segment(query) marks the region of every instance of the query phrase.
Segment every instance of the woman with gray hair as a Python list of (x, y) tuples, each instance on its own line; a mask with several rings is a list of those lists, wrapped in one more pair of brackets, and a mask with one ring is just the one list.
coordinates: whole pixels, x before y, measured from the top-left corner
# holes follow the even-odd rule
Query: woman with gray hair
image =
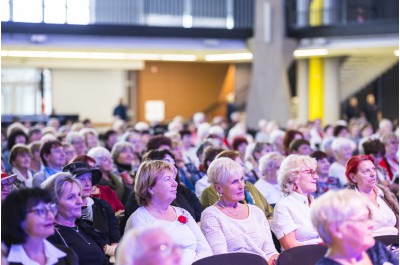
[(123, 182), (125, 186), (129, 188), (133, 187), (134, 172), (136, 171), (140, 163), (140, 159), (136, 153), (135, 154), (134, 148), (132, 144), (128, 142), (117, 142), (113, 147), (111, 153), (111, 157), (113, 162), (117, 169), (116, 173), (121, 176)]
[(123, 184), (119, 177), (113, 173), (114, 167), (110, 152), (106, 148), (102, 147), (95, 147), (89, 150), (88, 155), (89, 156), (94, 158), (96, 162), (95, 166), (99, 168), (102, 173), (102, 177), (97, 185), (103, 186), (107, 186), (114, 190), (118, 198), (121, 202), (125, 202), (124, 198), (128, 197), (129, 194), (125, 194), (125, 189)]
[(345, 169), (347, 160), (351, 157), (356, 146), (352, 140), (346, 138), (338, 137), (333, 140), (331, 148), (335, 157), (335, 162), (331, 164), (329, 171), (329, 176), (340, 178), (339, 179), (343, 187), (347, 184), (346, 174), (345, 176), (346, 167)]
[(325, 256), (315, 264), (320, 265), (357, 264), (371, 264), (375, 265), (386, 264), (399, 264), (398, 257), (389, 252), (383, 244), (375, 240), (372, 234), (373, 224), (368, 202), (366, 198), (355, 191), (349, 190), (341, 190), (339, 191), (329, 191), (321, 196), (314, 204), (311, 211), (312, 222), (321, 237), (328, 246), (328, 250)]
[(316, 160), (310, 157), (301, 155), (291, 155), (283, 160), (278, 175), (278, 181), (282, 191), (286, 197), (280, 200), (276, 205), (274, 209), (274, 213), (271, 224), (271, 228), (280, 242), (283, 249), (287, 249), (298, 246), (310, 244), (316, 244), (322, 242), (317, 232), (312, 225), (310, 215), (310, 207), (314, 199), (311, 193), (315, 192), (317, 187), (316, 185), (318, 177), (316, 173), (317, 164)]
[(280, 168), (281, 164), (285, 157), (277, 152), (271, 152), (261, 157), (259, 165), (259, 170), (262, 176), (254, 185), (261, 193), (265, 198), (268, 203), (273, 207), (274, 207), (277, 202), (284, 196), (279, 186), (277, 178), (277, 173)]
[(74, 178), (70, 173), (61, 172), (53, 175), (42, 183), (41, 187), (49, 192), (52, 198), (53, 202), (57, 205), (58, 209), (54, 220), (56, 233), (47, 239), (52, 243), (57, 244), (64, 245), (73, 249), (76, 253), (79, 260), (79, 264), (84, 265), (90, 265), (109, 264), (108, 260), (103, 252), (106, 242), (103, 234), (94, 229), (83, 221), (79, 219), (82, 214), (82, 187), (80, 181)]
[(216, 158), (211, 164), (207, 172), (209, 180), (213, 185), (219, 195), (219, 201), (203, 211), (201, 219), (201, 228), (210, 245), (214, 255), (226, 253), (240, 252), (257, 254), (263, 257), (270, 264), (276, 264), (278, 253), (275, 248), (272, 237), (268, 220), (262, 210), (255, 205), (238, 203), (245, 199), (244, 188), (245, 190), (244, 174), (242, 166), (230, 158), (226, 157)]

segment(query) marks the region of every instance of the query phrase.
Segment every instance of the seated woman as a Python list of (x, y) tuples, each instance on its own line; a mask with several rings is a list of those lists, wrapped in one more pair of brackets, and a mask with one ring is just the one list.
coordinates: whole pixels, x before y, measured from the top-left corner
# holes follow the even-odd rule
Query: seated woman
[(274, 207), (277, 202), (284, 196), (279, 186), (277, 179), (277, 173), (284, 158), (285, 157), (276, 152), (271, 152), (261, 157), (259, 165), (259, 170), (262, 176), (254, 185), (260, 192), (265, 198), (268, 203), (273, 207)]
[(176, 197), (178, 185), (176, 181), (176, 169), (172, 164), (167, 162), (157, 160), (155, 161), (144, 161), (139, 168), (136, 178), (135, 185), (136, 197), (137, 201), (140, 206), (128, 219), (125, 232), (133, 228), (139, 228), (153, 226), (160, 226), (165, 228), (173, 238), (175, 242), (183, 245), (183, 250), (182, 265), (188, 265), (199, 259), (212, 255), (212, 253), (207, 241), (192, 216), (184, 209), (170, 205)]
[(229, 158), (224, 157), (222, 158), (217, 158), (211, 163), (207, 173), (211, 182), (219, 195), (219, 199), (217, 203), (205, 209), (202, 214), (201, 223), (201, 228), (210, 245), (214, 255), (225, 253), (238, 252), (252, 253), (257, 254), (265, 258), (269, 264), (275, 264), (278, 253), (275, 248), (272, 237), (269, 224), (263, 212), (256, 206), (249, 204), (244, 204), (238, 203), (246, 198), (244, 193), (245, 185), (243, 168), (236, 162)]
[(36, 264), (44, 265), (63, 264), (77, 264), (77, 257), (73, 251), (65, 247), (52, 245), (46, 238), (54, 234), (54, 218), (57, 211), (57, 206), (51, 203), (51, 197), (49, 193), (39, 188), (32, 189), (23, 189), (12, 192), (5, 200), (2, 204), (1, 213), (1, 224), (2, 240), (9, 248), (9, 252), (7, 258), (8, 264), (21, 264), (25, 265)]
[(321, 237), (329, 248), (324, 258), (319, 260), (316, 265), (364, 264), (371, 264), (375, 265), (388, 264), (399, 264), (398, 257), (389, 252), (383, 244), (375, 240), (372, 235), (373, 223), (371, 219), (371, 212), (369, 208), (369, 203), (365, 197), (354, 191), (350, 190), (341, 190), (339, 191), (330, 191), (320, 197), (313, 205), (311, 212), (312, 222)]
[(106, 240), (103, 234), (93, 228), (83, 221), (79, 219), (82, 215), (82, 189), (80, 181), (73, 178), (70, 173), (61, 172), (51, 176), (40, 185), (51, 194), (52, 199), (57, 206), (58, 210), (54, 220), (56, 233), (47, 239), (52, 243), (57, 244), (64, 245), (74, 250), (78, 257), (80, 265), (94, 265), (109, 264), (108, 260), (103, 250), (106, 245)]
[(17, 144), (11, 149), (9, 159), (9, 163), (11, 167), (11, 172), (17, 175), (17, 178), (14, 184), (17, 188), (23, 188), (27, 187), (28, 188), (32, 187), (33, 175), (30, 169), (31, 165), (31, 160), (32, 156), (29, 147), (25, 145), (21, 144)]
[(394, 194), (387, 188), (380, 184), (377, 184), (377, 175), (373, 157), (364, 155), (358, 155), (350, 158), (347, 163), (346, 168), (346, 176), (348, 180), (350, 188), (354, 189), (367, 198), (369, 202), (369, 206), (372, 213), (373, 228), (372, 232), (374, 236), (387, 235), (398, 235), (399, 221), (399, 216), (398, 201)]
[[(242, 203), (251, 204), (258, 206), (264, 213), (268, 220), (272, 219), (273, 210), (272, 206), (266, 201), (264, 197), (252, 183), (245, 181), (245, 187), (244, 191), (245, 197)], [(201, 202), (204, 209), (215, 204), (219, 200), (219, 196), (213, 184), (204, 190), (201, 197)], [(229, 158), (238, 163), (242, 167), (243, 171), (245, 171), (243, 162), (240, 156), (240, 153), (236, 151), (226, 150), (217, 155), (215, 159), (225, 157)]]
[(313, 201), (313, 197), (311, 193), (315, 192), (318, 176), (315, 171), (317, 166), (316, 160), (307, 156), (297, 155), (291, 155), (283, 160), (278, 175), (278, 181), (281, 187), (282, 191), (286, 196), (277, 203), (274, 209), (274, 213), (271, 224), (271, 228), (280, 242), (283, 249), (287, 249), (302, 245), (322, 243), (322, 241), (317, 232), (312, 225), (310, 215), (310, 208)]
[(309, 156), (316, 159), (317, 161), (317, 167), (316, 171), (318, 175), (317, 185), (317, 189), (315, 192), (315, 197), (317, 197), (321, 195), (329, 190), (335, 190), (342, 189), (343, 187), (340, 181), (337, 177), (329, 176), (329, 173), (330, 163), (328, 159), (328, 155), (324, 152), (320, 151), (315, 151)]
[(4, 201), (5, 199), (11, 192), (14, 188), (13, 182), (14, 183), (17, 177), (17, 175), (15, 174), (11, 175), (7, 175), (7, 173), (1, 172), (1, 201)]
[(120, 201), (124, 202), (125, 189), (123, 184), (116, 174), (114, 174), (113, 171), (114, 170), (110, 152), (106, 148), (102, 147), (94, 147), (88, 151), (88, 156), (92, 157), (96, 160), (95, 166), (99, 168), (102, 172), (102, 177), (98, 185), (107, 186), (114, 190)]
[[(176, 197), (171, 204), (173, 206), (180, 207), (188, 211), (195, 220), (196, 222), (200, 222), (201, 214), (203, 210), (199, 200), (197, 198), (186, 186), (179, 182), (179, 178), (178, 173), (175, 180), (178, 184)], [(166, 150), (152, 150), (143, 155), (143, 161), (158, 160), (162, 160), (170, 163), (175, 166), (175, 157), (170, 151)], [(124, 219), (128, 219), (132, 213), (136, 211), (139, 207), (137, 200), (136, 202), (135, 192), (132, 192), (131, 197), (127, 204), (125, 214), (125, 218), (123, 218), (121, 222), (122, 224)]]
[(74, 162), (62, 168), (64, 172), (68, 172), (72, 174), (74, 178), (80, 181), (82, 188), (82, 215), (80, 219), (87, 222), (91, 226), (104, 234), (106, 238), (106, 253), (110, 256), (115, 256), (115, 249), (120, 239), (119, 223), (110, 204), (101, 199), (90, 197), (92, 192), (93, 186), (98, 183), (102, 175), (100, 170), (96, 168), (92, 168), (89, 164), (82, 162)]
[(246, 176), (250, 178), (246, 179), (246, 181), (248, 181), (254, 184), (257, 180), (261, 178), (262, 174), (259, 170), (259, 162), (261, 157), (266, 154), (272, 151), (272, 145), (268, 143), (262, 142), (254, 142), (247, 145), (245, 153), (245, 158), (244, 156), (245, 164)]

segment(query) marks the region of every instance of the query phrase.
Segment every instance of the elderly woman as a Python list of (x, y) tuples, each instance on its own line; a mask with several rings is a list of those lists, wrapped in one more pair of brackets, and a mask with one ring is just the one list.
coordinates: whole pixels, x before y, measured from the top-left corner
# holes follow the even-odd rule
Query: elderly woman
[(91, 225), (96, 229), (100, 231), (105, 235), (107, 244), (106, 249), (108, 249), (107, 254), (110, 256), (114, 256), (114, 250), (120, 239), (119, 224), (112, 208), (106, 201), (101, 199), (90, 197), (94, 186), (97, 185), (101, 178), (102, 174), (100, 170), (96, 168), (92, 168), (89, 164), (82, 162), (73, 162), (63, 168), (63, 171), (71, 173), (74, 177), (80, 181), (82, 188), (82, 214), (81, 219)]
[(98, 132), (95, 129), (91, 128), (84, 128), (79, 131), (79, 134), (83, 136), (85, 144), (87, 148), (87, 150), (90, 150), (91, 148), (99, 146)]
[(84, 222), (79, 219), (82, 215), (82, 187), (80, 181), (74, 178), (70, 173), (61, 172), (51, 176), (40, 185), (52, 195), (52, 201), (57, 205), (58, 210), (54, 220), (56, 233), (47, 239), (52, 243), (63, 245), (72, 249), (76, 252), (79, 260), (79, 264), (84, 265), (94, 265), (109, 264), (108, 260), (103, 250), (106, 244), (106, 240), (102, 234)]
[(66, 136), (66, 142), (72, 145), (74, 148), (76, 152), (76, 155), (82, 155), (86, 154), (87, 150), (87, 146), (86, 145), (84, 136), (83, 136), (77, 132), (73, 131), (71, 132), (69, 132)]
[[(264, 197), (252, 183), (245, 181), (245, 186), (244, 191), (245, 197), (242, 203), (248, 204), (252, 204), (257, 206), (264, 212), (265, 216), (269, 219), (272, 217), (273, 209), (265, 199)], [(204, 190), (201, 197), (201, 202), (204, 208), (208, 207), (215, 204), (219, 199), (219, 195), (213, 184)], [(241, 158), (239, 152), (229, 150), (225, 150), (216, 156), (216, 158), (220, 158), (224, 157), (229, 158), (237, 163), (242, 167), (243, 171), (245, 171), (242, 159)]]
[(274, 214), (272, 220), (271, 227), (276, 236), (279, 240), (283, 249), (287, 249), (302, 245), (322, 243), (322, 242), (316, 230), (313, 228), (310, 217), (310, 208), (313, 201), (312, 193), (316, 191), (316, 185), (318, 177), (316, 173), (317, 164), (316, 160), (307, 156), (297, 155), (291, 155), (283, 160), (278, 175), (278, 181), (283, 192), (286, 196), (277, 203), (274, 209)]
[(176, 181), (176, 169), (172, 164), (164, 161), (157, 160), (155, 161), (146, 161), (142, 163), (137, 173), (135, 184), (135, 192), (137, 201), (140, 206), (128, 219), (125, 231), (128, 231), (133, 228), (139, 228), (153, 226), (160, 226), (169, 231), (175, 242), (181, 244), (183, 247), (182, 265), (188, 265), (199, 259), (212, 255), (211, 250), (204, 236), (192, 216), (187, 211), (182, 208), (171, 206), (172, 201), (176, 199), (178, 184)]
[(153, 228), (133, 229), (127, 232), (124, 236), (118, 248), (118, 253), (116, 263), (116, 265), (181, 265), (182, 253), (181, 248), (183, 247), (173, 242), (172, 238), (165, 229), (158, 227)]
[(9, 163), (11, 166), (11, 172), (17, 175), (17, 179), (14, 184), (19, 188), (23, 188), (25, 187), (29, 188), (33, 186), (32, 181), (33, 183), (33, 175), (30, 169), (32, 156), (29, 147), (25, 145), (21, 144), (17, 144), (10, 150)]
[(398, 157), (399, 145), (399, 141), (398, 136), (394, 133), (385, 133), (381, 138), (381, 140), (385, 147), (385, 155), (383, 159), (380, 163), (380, 166), (384, 167), (388, 172), (390, 179), (393, 180), (393, 176), (397, 174), (399, 170), (399, 162)]
[(398, 220), (399, 216), (398, 203), (397, 198), (389, 190), (389, 189), (377, 183), (377, 175), (373, 157), (364, 155), (358, 155), (350, 158), (346, 166), (346, 176), (349, 182), (349, 187), (357, 191), (368, 199), (370, 209), (372, 214), (373, 228), (372, 232), (374, 236), (387, 235), (398, 235), (398, 230), (399, 224)]
[(275, 264), (278, 253), (275, 248), (272, 237), (269, 224), (263, 212), (256, 206), (249, 204), (244, 204), (238, 203), (245, 198), (244, 190), (245, 186), (243, 169), (240, 164), (229, 158), (224, 157), (215, 159), (211, 164), (207, 172), (211, 183), (213, 184), (219, 195), (219, 199), (217, 203), (205, 209), (202, 214), (201, 223), (201, 228), (209, 243), (214, 254), (215, 255), (224, 253), (241, 252), (258, 254), (266, 259), (269, 264)]
[(324, 258), (321, 259), (315, 264), (320, 265), (361, 264), (371, 264), (375, 265), (388, 264), (399, 264), (398, 258), (388, 251), (384, 245), (374, 239), (371, 233), (373, 226), (369, 204), (366, 198), (354, 191), (348, 190), (342, 190), (340, 191), (330, 191), (323, 195), (314, 203), (311, 213), (312, 222), (321, 237), (329, 248)]
[(106, 148), (102, 147), (95, 147), (89, 150), (88, 155), (89, 156), (94, 158), (96, 162), (95, 166), (99, 168), (102, 173), (102, 177), (97, 185), (107, 186), (114, 190), (118, 198), (121, 202), (125, 202), (124, 197), (129, 195), (127, 193), (125, 196), (125, 189), (123, 184), (117, 176), (113, 172), (113, 164), (110, 152)]
[(132, 144), (127, 142), (117, 142), (114, 146), (111, 152), (111, 157), (117, 169), (116, 173), (122, 177), (123, 182), (126, 187), (131, 188), (133, 184), (134, 171), (136, 171), (140, 163), (140, 159), (135, 152)]
[(340, 138), (340, 137), (334, 139), (331, 147), (336, 161), (335, 162), (331, 164), (329, 171), (329, 176), (335, 177), (339, 178), (340, 181), (343, 186), (347, 184), (347, 181), (345, 175), (345, 168), (347, 160), (351, 157), (353, 152), (355, 148), (355, 144), (353, 141), (346, 138)]
[(277, 202), (283, 197), (283, 193), (280, 189), (277, 179), (277, 173), (280, 168), (281, 164), (285, 157), (276, 152), (271, 152), (261, 157), (259, 165), (259, 170), (262, 176), (254, 185), (260, 192), (265, 198), (268, 203), (273, 207), (274, 207)]
[(53, 224), (57, 208), (56, 204), (51, 204), (51, 197), (49, 193), (39, 188), (32, 189), (23, 189), (12, 192), (5, 200), (2, 204), (1, 213), (2, 211), (1, 219), (2, 241), (10, 248), (7, 258), (8, 264), (21, 264), (25, 265), (36, 264), (44, 265), (63, 264), (77, 264), (77, 259), (73, 252), (67, 248), (62, 246), (56, 247), (45, 239), (54, 234), (54, 226)]

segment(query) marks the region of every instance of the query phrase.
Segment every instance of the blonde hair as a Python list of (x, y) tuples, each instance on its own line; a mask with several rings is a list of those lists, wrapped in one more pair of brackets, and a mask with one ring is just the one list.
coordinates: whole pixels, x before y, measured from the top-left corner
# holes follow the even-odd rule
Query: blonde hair
[(173, 165), (167, 162), (160, 160), (153, 160), (151, 161), (144, 161), (140, 166), (136, 175), (135, 186), (135, 195), (137, 202), (140, 206), (146, 206), (150, 203), (152, 196), (150, 192), (149, 193), (149, 188), (154, 187), (156, 183), (156, 178), (161, 176), (166, 171), (170, 171), (176, 175), (177, 171)]
[(294, 183), (298, 176), (299, 170), (300, 172), (305, 165), (313, 170), (317, 168), (317, 160), (308, 156), (292, 154), (287, 157), (283, 160), (279, 171), (278, 172), (278, 182), (281, 188), (282, 192), (286, 195), (290, 194), (293, 190), (295, 185)]
[(244, 173), (242, 168), (241, 165), (230, 158), (226, 157), (221, 157), (213, 160), (210, 165), (207, 171), (208, 178), (210, 183), (215, 184), (219, 184), (223, 186), (228, 182), (229, 178), (233, 175), (239, 175), (239, 174), (243, 175)]
[(318, 233), (325, 243), (329, 245), (332, 243), (332, 238), (330, 234), (330, 225), (335, 222), (342, 222), (350, 219), (353, 215), (357, 213), (362, 206), (368, 208), (368, 202), (366, 198), (353, 190), (345, 189), (343, 190), (335, 191), (331, 190), (319, 197), (313, 204), (311, 208), (311, 220)]
[(51, 176), (41, 184), (41, 188), (47, 190), (50, 194), (54, 203), (58, 204), (61, 196), (64, 192), (65, 185), (68, 183), (72, 184), (71, 185), (75, 183), (79, 188), (81, 191), (82, 189), (81, 184), (79, 180), (75, 179), (70, 173), (63, 172), (59, 172)]

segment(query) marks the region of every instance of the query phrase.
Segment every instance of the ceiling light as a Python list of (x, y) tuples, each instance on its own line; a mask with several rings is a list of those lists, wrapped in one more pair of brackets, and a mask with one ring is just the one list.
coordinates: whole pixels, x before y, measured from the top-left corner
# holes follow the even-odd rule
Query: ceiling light
[(205, 61), (226, 61), (245, 60), (251, 60), (253, 57), (252, 53), (246, 52), (248, 53), (242, 53), (224, 54), (214, 54), (206, 55), (205, 57)]
[(161, 60), (166, 61), (195, 61), (197, 60), (197, 56), (196, 55), (184, 54), (161, 54)]
[(400, 53), (400, 51), (399, 50), (395, 50), (394, 53), (394, 55), (399, 57)]
[(324, 56), (328, 54), (328, 51), (325, 49), (302, 49), (304, 50), (299, 49), (297, 50), (295, 50), (293, 54), (296, 57), (305, 57), (320, 56)]

